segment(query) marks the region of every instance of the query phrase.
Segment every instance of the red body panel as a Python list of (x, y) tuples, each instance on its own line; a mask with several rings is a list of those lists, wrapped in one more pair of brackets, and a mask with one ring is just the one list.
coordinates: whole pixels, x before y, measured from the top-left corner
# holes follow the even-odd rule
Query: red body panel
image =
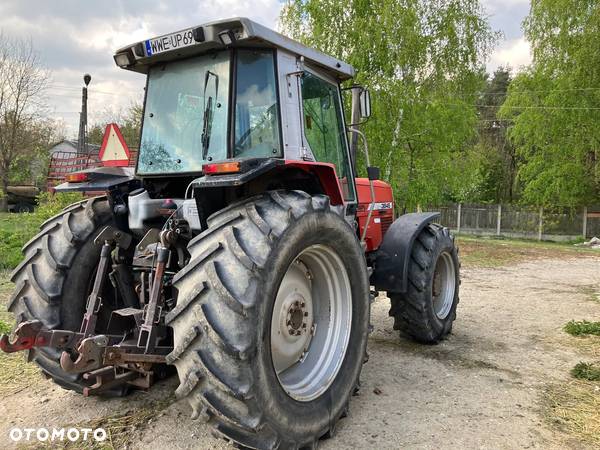
[[(357, 214), (357, 220), (361, 237), (366, 225), (370, 203), (374, 202), (374, 208), (370, 223), (367, 229), (365, 240), (367, 251), (376, 250), (381, 244), (384, 235), (394, 219), (394, 207), (392, 189), (387, 183), (378, 180), (374, 181), (374, 188), (375, 198), (371, 199), (369, 180), (365, 178), (355, 178), (358, 199)], [(334, 164), (308, 161), (286, 160), (285, 165), (295, 167), (317, 175), (332, 205), (339, 205), (344, 203), (344, 190), (342, 185), (345, 180), (338, 180)]]
[(359, 231), (361, 237), (365, 227), (368, 215), (370, 203), (374, 202), (374, 207), (370, 223), (367, 229), (365, 241), (368, 251), (376, 250), (380, 246), (385, 233), (393, 221), (394, 217), (394, 208), (392, 188), (385, 182), (378, 180), (374, 181), (374, 191), (375, 197), (372, 201), (368, 178), (357, 178), (356, 183), (358, 198), (357, 220), (359, 225)]

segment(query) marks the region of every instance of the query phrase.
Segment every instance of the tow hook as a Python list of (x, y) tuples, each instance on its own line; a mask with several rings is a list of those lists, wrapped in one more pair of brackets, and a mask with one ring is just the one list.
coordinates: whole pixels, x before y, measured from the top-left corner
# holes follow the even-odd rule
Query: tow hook
[(9, 336), (5, 334), (0, 336), (0, 348), (3, 352), (10, 353), (30, 349), (36, 346), (46, 345), (46, 337), (40, 334), (43, 325), (39, 320), (22, 322), (14, 332), (14, 340), (11, 340)]

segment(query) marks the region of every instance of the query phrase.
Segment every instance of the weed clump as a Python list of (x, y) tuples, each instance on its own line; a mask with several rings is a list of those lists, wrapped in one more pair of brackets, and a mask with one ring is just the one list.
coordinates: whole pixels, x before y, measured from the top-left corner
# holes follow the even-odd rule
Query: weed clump
[(581, 321), (576, 321), (572, 320), (564, 326), (564, 331), (574, 336), (589, 335), (593, 335), (600, 336), (600, 322), (590, 322), (585, 320)]
[(589, 363), (579, 362), (571, 371), (571, 375), (576, 378), (589, 381), (600, 381), (600, 367), (594, 365)]

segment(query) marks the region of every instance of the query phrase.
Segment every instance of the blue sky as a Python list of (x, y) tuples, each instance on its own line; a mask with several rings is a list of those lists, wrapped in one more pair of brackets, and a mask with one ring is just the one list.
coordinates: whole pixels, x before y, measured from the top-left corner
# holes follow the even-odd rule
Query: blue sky
[[(43, 64), (52, 72), (51, 88), (48, 93), (48, 101), (53, 117), (63, 121), (67, 135), (76, 135), (81, 97), (82, 75), (88, 71), (93, 77), (89, 89), (89, 106), (90, 122), (102, 120), (125, 108), (133, 101), (142, 99), (144, 76), (118, 69), (111, 58), (115, 50), (124, 45), (215, 19), (237, 16), (247, 16), (265, 25), (275, 28), (282, 3), (278, 0), (180, 0), (173, 2), (162, 0), (105, 0), (101, 2), (84, 2), (76, 0), (3, 0), (0, 4), (0, 28), (6, 35), (23, 38), (31, 38)], [(510, 64), (514, 69), (530, 61), (529, 47), (522, 34), (521, 23), (529, 9), (529, 0), (481, 0), (494, 29), (504, 32), (504, 36), (488, 63), (488, 70), (493, 71), (497, 66)]]

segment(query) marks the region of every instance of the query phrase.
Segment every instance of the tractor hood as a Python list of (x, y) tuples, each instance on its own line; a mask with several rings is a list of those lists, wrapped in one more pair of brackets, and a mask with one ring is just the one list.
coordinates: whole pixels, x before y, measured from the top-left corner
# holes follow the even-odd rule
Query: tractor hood
[(234, 47), (254, 47), (279, 48), (290, 52), (324, 69), (341, 82), (353, 77), (355, 72), (353, 67), (342, 61), (305, 46), (283, 35), (265, 27), (246, 18), (234, 18), (207, 23), (143, 41), (119, 49), (114, 56), (116, 64), (122, 68), (142, 73), (147, 73), (150, 66), (157, 63), (176, 60), (204, 53), (208, 51)]

